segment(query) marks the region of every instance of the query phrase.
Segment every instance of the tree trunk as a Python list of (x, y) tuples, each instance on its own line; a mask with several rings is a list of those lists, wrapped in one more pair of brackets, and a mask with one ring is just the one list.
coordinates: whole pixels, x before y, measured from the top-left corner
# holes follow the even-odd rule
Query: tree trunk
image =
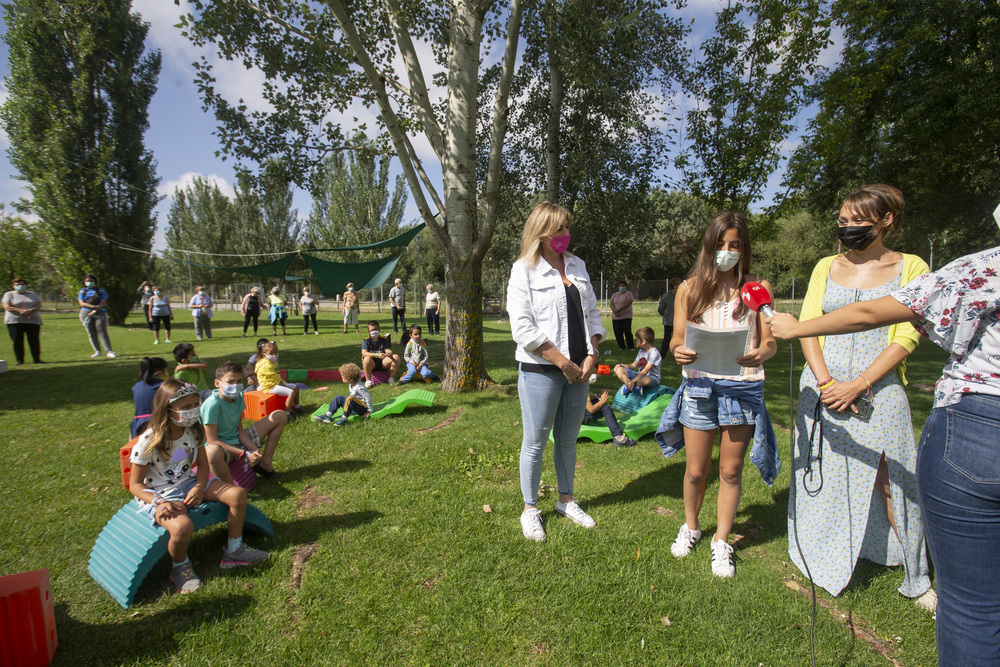
[(458, 392), (480, 390), (495, 383), (486, 372), (484, 360), (482, 292), (481, 281), (481, 260), (473, 258), (457, 259), (445, 258), (445, 288), (447, 296), (445, 370), (442, 385), (443, 391)]

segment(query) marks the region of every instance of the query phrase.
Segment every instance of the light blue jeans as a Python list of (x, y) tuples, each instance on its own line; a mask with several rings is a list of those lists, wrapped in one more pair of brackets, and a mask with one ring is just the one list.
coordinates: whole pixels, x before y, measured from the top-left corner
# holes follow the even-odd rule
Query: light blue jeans
[(524, 502), (528, 505), (537, 505), (538, 494), (544, 450), (551, 430), (554, 438), (553, 453), (559, 494), (572, 495), (576, 461), (576, 444), (586, 407), (589, 385), (585, 383), (570, 384), (562, 373), (543, 373), (518, 371), (518, 387), (522, 416), (523, 438), (520, 456), (520, 480)]

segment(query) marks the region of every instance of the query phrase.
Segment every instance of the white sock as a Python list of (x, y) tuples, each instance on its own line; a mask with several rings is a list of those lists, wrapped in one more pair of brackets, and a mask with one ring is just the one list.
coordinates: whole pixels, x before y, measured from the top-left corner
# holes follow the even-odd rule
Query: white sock
[(232, 553), (240, 547), (243, 543), (242, 536), (238, 536), (234, 538), (228, 538), (227, 552)]
[(186, 557), (183, 561), (179, 562), (172, 562), (174, 568), (176, 568), (184, 565), (190, 562), (190, 561), (189, 557)]

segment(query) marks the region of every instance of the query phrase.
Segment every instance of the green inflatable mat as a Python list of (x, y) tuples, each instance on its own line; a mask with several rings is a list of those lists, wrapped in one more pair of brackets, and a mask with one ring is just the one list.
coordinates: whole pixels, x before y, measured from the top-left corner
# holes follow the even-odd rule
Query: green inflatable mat
[[(436, 393), (423, 389), (413, 389), (386, 401), (374, 404), (370, 418), (379, 419), (388, 415), (399, 414), (413, 404), (428, 406), (432, 406), (436, 397)], [(319, 417), (326, 413), (329, 406), (329, 402), (321, 404), (311, 417)], [(351, 415), (348, 421), (354, 421), (363, 418), (357, 415)], [(338, 409), (332, 418), (337, 419), (341, 415), (342, 410)]]
[[(631, 415), (626, 415), (619, 419), (619, 424), (626, 436), (633, 439), (638, 440), (647, 434), (655, 432), (666, 408), (676, 390), (665, 386), (666, 391), (662, 393), (637, 412)], [(585, 423), (581, 426), (578, 438), (587, 438), (597, 443), (601, 443), (611, 440), (612, 436), (602, 417), (589, 423)], [(550, 430), (549, 441), (554, 442), (554, 436)]]

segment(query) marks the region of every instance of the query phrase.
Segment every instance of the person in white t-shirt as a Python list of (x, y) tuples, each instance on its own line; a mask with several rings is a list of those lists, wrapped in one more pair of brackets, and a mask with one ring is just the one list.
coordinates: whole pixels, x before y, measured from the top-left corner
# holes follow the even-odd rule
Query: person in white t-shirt
[(440, 314), (440, 305), (441, 305), (439, 293), (435, 291), (432, 284), (428, 284), (426, 287), (425, 308), (424, 308), (427, 324), (427, 331), (428, 335), (440, 335), (440, 324), (439, 320)]
[(646, 390), (655, 388), (660, 383), (662, 356), (654, 345), (655, 333), (651, 327), (644, 327), (636, 331), (635, 337), (638, 350), (634, 363), (616, 365), (614, 370), (616, 375), (624, 383), (620, 393), (626, 396), (631, 392), (642, 395)]

